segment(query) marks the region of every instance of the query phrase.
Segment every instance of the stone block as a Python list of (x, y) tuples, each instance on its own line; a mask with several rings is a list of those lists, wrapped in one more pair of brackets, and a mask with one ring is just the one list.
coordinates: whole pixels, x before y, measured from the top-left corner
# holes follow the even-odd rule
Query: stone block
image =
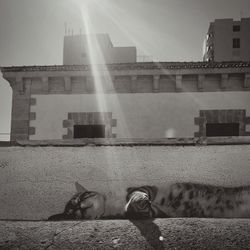
[(63, 120), (63, 128), (67, 128), (75, 126), (74, 125), (74, 121), (72, 120)]
[(199, 91), (203, 90), (203, 84), (205, 77), (205, 75), (198, 75), (198, 87), (197, 85), (198, 89), (199, 90), (201, 90)]
[(221, 81), (220, 85), (221, 89), (226, 89), (228, 84), (228, 74), (222, 74), (221, 77)]
[(19, 121), (15, 120), (14, 119), (14, 123), (10, 126), (14, 129), (21, 128), (28, 128), (29, 126), (29, 120), (17, 120)]
[(49, 91), (49, 82), (48, 77), (42, 77), (42, 80), (43, 92), (46, 93)]
[(250, 88), (250, 74), (245, 74), (244, 84), (244, 88)]
[(13, 122), (11, 129), (11, 134), (28, 134), (28, 127), (17, 126), (19, 125), (14, 123)]
[(113, 127), (117, 127), (117, 120), (116, 119), (112, 119), (111, 127), (112, 126)]
[(67, 91), (71, 91), (71, 78), (67, 76), (64, 77), (65, 90)]
[(36, 98), (30, 98), (30, 105), (36, 105)]
[(182, 75), (176, 75), (176, 91), (182, 91)]
[(30, 112), (29, 117), (30, 122), (32, 120), (36, 120), (36, 113), (34, 112)]
[(27, 133), (23, 134), (17, 134), (11, 133), (11, 138), (10, 136), (11, 141), (24, 140), (28, 140), (29, 138), (28, 134)]
[(250, 124), (250, 117), (244, 117), (244, 119), (243, 119), (245, 123), (246, 124)]
[(28, 131), (29, 135), (35, 135), (36, 131), (35, 127), (29, 127)]

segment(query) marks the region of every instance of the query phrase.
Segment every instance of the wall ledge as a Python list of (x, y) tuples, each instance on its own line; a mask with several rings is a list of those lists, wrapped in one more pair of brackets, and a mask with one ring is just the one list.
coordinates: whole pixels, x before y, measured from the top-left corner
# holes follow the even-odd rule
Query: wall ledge
[(60, 147), (72, 147), (95, 146), (195, 146), (218, 145), (250, 145), (250, 136), (242, 136), (238, 137), (206, 137), (184, 138), (161, 138), (151, 139), (135, 138), (131, 139), (125, 138), (121, 139), (117, 138), (97, 138), (91, 139), (87, 138), (83, 139), (76, 139), (54, 140), (28, 140), (6, 141), (0, 141), (0, 147), (22, 146), (41, 147), (51, 146)]
[(250, 219), (208, 219), (186, 218), (171, 218), (169, 219), (162, 219), (139, 221), (118, 220), (80, 221), (46, 222), (16, 222), (0, 221), (0, 248), (7, 249), (19, 249), (20, 245), (24, 249), (123, 249), (213, 249), (247, 249), (250, 244), (250, 237), (248, 237), (250, 229)]

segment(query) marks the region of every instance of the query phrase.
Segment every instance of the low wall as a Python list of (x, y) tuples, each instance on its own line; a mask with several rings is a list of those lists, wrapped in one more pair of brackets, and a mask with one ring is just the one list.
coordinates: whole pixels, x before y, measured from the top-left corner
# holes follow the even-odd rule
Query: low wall
[(101, 191), (116, 199), (121, 199), (125, 196), (126, 188), (130, 186), (136, 186), (146, 184), (158, 184), (162, 185), (178, 181), (186, 181), (199, 182), (220, 185), (250, 185), (250, 145), (173, 146), (144, 146), (140, 145), (134, 146), (81, 146), (77, 147), (69, 146), (47, 146), (43, 147), (37, 146), (4, 146), (0, 147), (0, 219), (35, 220), (47, 219), (51, 215), (62, 211), (65, 204), (75, 191), (74, 182), (77, 181), (90, 190)]
[(250, 245), (250, 219), (210, 219), (188, 218), (169, 218), (167, 219), (162, 219), (138, 221), (118, 220), (81, 221), (55, 222), (19, 222), (0, 221), (0, 249), (57, 249), (64, 250), (62, 249), (107, 250), (117, 249), (124, 250), (144, 249), (151, 250), (186, 250), (217, 249), (224, 250), (249, 249)]

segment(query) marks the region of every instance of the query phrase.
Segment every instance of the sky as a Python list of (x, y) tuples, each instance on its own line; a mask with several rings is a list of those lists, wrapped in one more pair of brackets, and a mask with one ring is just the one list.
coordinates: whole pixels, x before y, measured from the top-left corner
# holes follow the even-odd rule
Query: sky
[[(37, 65), (62, 65), (63, 51), (63, 38), (65, 34), (65, 28), (74, 34), (85, 33), (80, 5), (88, 4), (88, 12), (92, 25), (92, 33), (108, 33), (114, 46), (136, 46), (139, 55), (148, 56), (155, 61), (202, 61), (202, 47), (210, 22), (219, 18), (231, 18), (238, 20), (242, 17), (250, 17), (250, 0), (0, 0), (0, 66)], [(10, 133), (10, 122), (12, 91), (7, 82), (0, 77), (0, 140), (7, 140), (8, 136), (1, 133)]]

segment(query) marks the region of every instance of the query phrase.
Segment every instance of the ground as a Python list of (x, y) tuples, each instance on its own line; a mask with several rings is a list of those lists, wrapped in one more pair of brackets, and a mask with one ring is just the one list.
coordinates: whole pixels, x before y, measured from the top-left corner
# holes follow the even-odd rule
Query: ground
[(167, 219), (162, 219), (139, 221), (117, 220), (79, 221), (47, 222), (45, 221), (0, 221), (0, 249), (46, 249), (50, 250), (55, 249), (117, 249), (195, 249), (250, 249), (250, 219), (209, 219), (187, 218), (169, 218)]

